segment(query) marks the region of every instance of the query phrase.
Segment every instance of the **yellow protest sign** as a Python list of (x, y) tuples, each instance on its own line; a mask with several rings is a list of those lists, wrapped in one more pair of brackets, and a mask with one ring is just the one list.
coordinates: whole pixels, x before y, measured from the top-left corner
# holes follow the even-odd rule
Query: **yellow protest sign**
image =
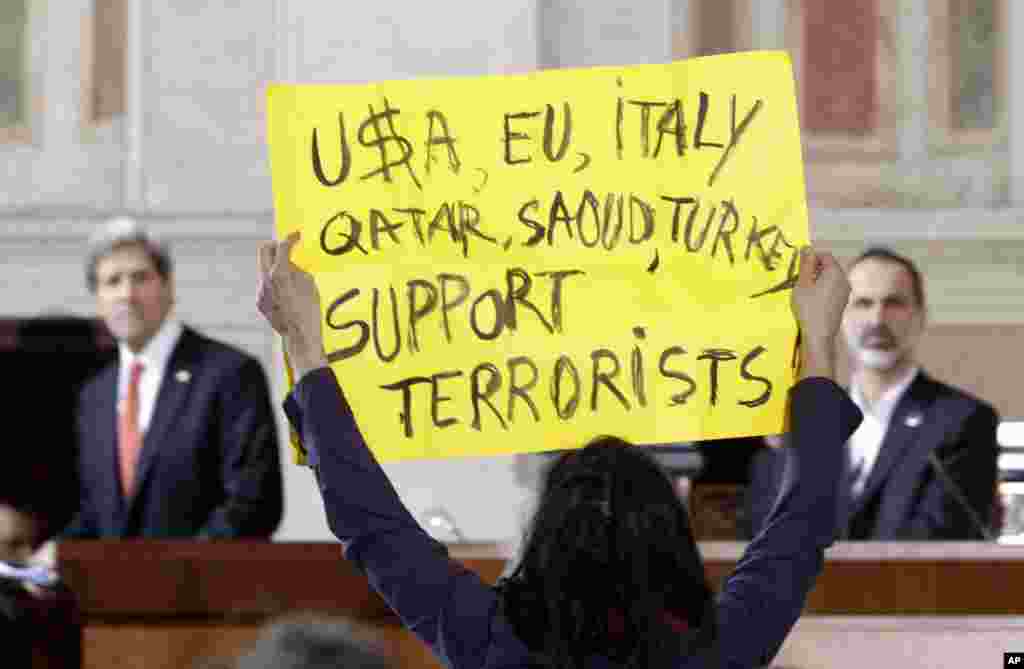
[(523, 75), (384, 82), (367, 85), (274, 85), (268, 92), (268, 127), (277, 234), (303, 231), (296, 262), (314, 274), (321, 293), (326, 352), (367, 439), (379, 460), (501, 454), (576, 447), (592, 435), (615, 434), (643, 444), (782, 432), (786, 393), (793, 382), (795, 324), (788, 305), (798, 248), (809, 239), (794, 82), (789, 57), (779, 51), (709, 57), (668, 64), (547, 71)]

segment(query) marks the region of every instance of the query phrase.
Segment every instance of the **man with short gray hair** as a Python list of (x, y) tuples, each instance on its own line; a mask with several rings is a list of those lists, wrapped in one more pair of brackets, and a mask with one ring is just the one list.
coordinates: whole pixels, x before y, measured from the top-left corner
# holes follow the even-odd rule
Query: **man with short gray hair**
[(133, 218), (116, 218), (99, 227), (91, 237), (85, 271), (87, 284), (96, 299), (97, 311), (118, 344), (118, 358), (82, 387), (76, 419), (81, 511), (65, 533), (68, 537), (120, 537), (193, 538), (270, 537), (282, 515), (282, 486), (277, 436), (267, 380), (258, 360), (234, 347), (203, 336), (174, 317), (173, 263), (168, 249)]
[(268, 625), (252, 648), (238, 659), (236, 669), (388, 669), (393, 666), (392, 662), (373, 647), (359, 639), (346, 620), (323, 618), (310, 614), (287, 616)]

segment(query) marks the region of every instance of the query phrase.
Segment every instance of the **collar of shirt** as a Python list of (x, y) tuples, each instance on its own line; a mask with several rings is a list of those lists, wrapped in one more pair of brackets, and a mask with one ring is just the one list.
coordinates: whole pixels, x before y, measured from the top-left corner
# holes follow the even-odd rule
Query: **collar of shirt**
[(887, 428), (895, 408), (917, 376), (920, 369), (917, 365), (908, 370), (907, 374), (896, 383), (884, 392), (880, 398), (873, 405), (869, 405), (863, 395), (859, 386), (855, 383), (851, 383), (851, 389), (850, 396), (853, 402), (861, 409), (864, 414), (870, 414), (883, 425)]
[(131, 366), (136, 361), (140, 361), (145, 365), (140, 381), (140, 405), (139, 425), (144, 431), (147, 427), (152, 414), (159, 386), (174, 349), (184, 329), (183, 325), (169, 315), (155, 335), (138, 354), (134, 353), (123, 343), (119, 345), (119, 362), (118, 397), (119, 401), (125, 397), (130, 379)]
[(860, 468), (853, 486), (855, 493), (860, 494), (873, 467), (885, 438), (891, 418), (896, 406), (918, 374), (919, 368), (915, 366), (909, 370), (906, 376), (887, 390), (873, 406), (869, 407), (857, 384), (851, 384), (851, 398), (864, 414), (864, 420), (850, 438), (848, 446), (851, 465)]

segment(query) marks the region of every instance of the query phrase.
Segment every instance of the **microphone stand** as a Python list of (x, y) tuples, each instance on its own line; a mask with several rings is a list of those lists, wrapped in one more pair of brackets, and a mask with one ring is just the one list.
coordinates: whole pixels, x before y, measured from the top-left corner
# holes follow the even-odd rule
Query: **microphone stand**
[(997, 539), (989, 528), (985, 525), (960, 488), (949, 474), (946, 468), (933, 451), (928, 454), (929, 462), (946, 489), (952, 495), (959, 505), (966, 513), (974, 529), (987, 541), (996, 541)]

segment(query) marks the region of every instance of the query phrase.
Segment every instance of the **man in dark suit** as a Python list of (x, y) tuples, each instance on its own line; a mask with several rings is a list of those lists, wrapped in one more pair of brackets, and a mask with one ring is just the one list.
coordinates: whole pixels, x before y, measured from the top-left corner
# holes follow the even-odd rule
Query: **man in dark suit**
[(81, 511), (64, 535), (71, 537), (118, 537), (191, 538), (270, 537), (282, 515), (282, 485), (277, 437), (267, 381), (259, 362), (244, 352), (206, 337), (180, 323), (172, 314), (174, 298), (170, 253), (131, 218), (110, 221), (93, 235), (86, 271), (89, 288), (96, 296), (98, 312), (118, 343), (118, 358), (83, 387), (77, 408), (77, 453)]
[[(910, 260), (885, 248), (872, 248), (859, 255), (849, 270), (851, 293), (843, 324), (851, 368), (850, 395), (866, 417), (849, 441), (848, 475), (840, 493), (840, 516), (847, 526), (846, 537), (851, 540), (961, 540), (994, 538), (991, 521), (997, 475), (997, 414), (990, 405), (958, 389), (932, 379), (915, 363), (914, 352), (924, 326), (926, 307), (921, 273)], [(752, 518), (764, 517), (764, 501), (772, 495), (785, 471), (786, 448), (761, 451), (753, 460), (747, 508)]]

